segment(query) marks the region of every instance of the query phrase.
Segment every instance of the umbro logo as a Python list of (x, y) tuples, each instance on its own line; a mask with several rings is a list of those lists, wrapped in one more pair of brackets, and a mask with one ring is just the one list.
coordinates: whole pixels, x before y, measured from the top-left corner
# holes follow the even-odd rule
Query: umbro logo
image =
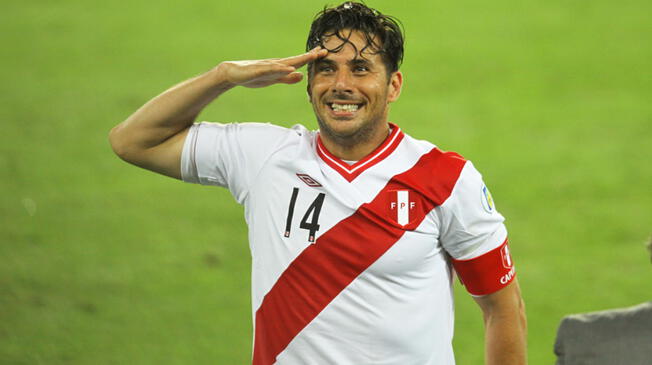
[(302, 174), (296, 173), (297, 177), (306, 184), (311, 187), (322, 187), (322, 185), (314, 179), (308, 175), (306, 174)]

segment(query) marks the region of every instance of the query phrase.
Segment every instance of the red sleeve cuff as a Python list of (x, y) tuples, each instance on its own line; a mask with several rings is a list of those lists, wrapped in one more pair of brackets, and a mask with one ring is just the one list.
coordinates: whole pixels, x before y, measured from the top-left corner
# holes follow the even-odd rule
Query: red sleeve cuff
[(458, 260), (452, 259), (452, 263), (462, 283), (470, 294), (477, 296), (487, 295), (497, 291), (508, 285), (515, 278), (516, 274), (514, 266), (506, 239), (500, 246), (482, 255), (472, 259), (466, 260)]

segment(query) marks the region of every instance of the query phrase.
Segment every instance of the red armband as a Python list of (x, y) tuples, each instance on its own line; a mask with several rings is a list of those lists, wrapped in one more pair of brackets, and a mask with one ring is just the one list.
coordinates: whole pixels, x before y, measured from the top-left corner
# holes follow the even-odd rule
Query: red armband
[(516, 275), (506, 238), (502, 245), (478, 257), (467, 260), (458, 260), (452, 259), (452, 263), (462, 283), (470, 294), (477, 296), (487, 295), (497, 291), (506, 286), (513, 280)]

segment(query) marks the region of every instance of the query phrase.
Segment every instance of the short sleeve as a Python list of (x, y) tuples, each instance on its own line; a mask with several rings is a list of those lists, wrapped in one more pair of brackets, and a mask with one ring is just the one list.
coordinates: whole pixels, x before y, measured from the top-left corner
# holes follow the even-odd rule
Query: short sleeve
[(440, 242), (448, 254), (452, 257), (453, 265), (467, 289), (472, 295), (485, 295), (493, 292), (510, 283), (514, 276), (513, 265), (507, 244), (507, 231), (504, 225), (504, 217), (497, 211), (492, 197), (480, 174), (469, 160), (464, 166), (450, 196), (439, 208), (442, 219), (442, 225), (440, 229)]
[(452, 257), (459, 260), (467, 260), (481, 255), (501, 245), (508, 235), (504, 223), (504, 217), (496, 211), (495, 205), (487, 187), (484, 183), (480, 174), (469, 160), (463, 168), (450, 196), (441, 207), (444, 225), (443, 229), (440, 233), (440, 240), (443, 246)]
[(227, 187), (239, 203), (243, 203), (251, 184), (275, 149), (284, 139), (288, 134), (288, 129), (269, 124), (255, 123), (236, 123), (226, 124), (203, 122), (193, 125), (190, 129), (184, 144), (181, 160), (181, 166), (182, 180), (187, 182), (208, 185)]

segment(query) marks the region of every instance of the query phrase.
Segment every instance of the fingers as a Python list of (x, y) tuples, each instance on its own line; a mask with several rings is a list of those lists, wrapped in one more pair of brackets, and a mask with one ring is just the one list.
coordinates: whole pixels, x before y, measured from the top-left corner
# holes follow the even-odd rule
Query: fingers
[(270, 63), (260, 65), (262, 66), (260, 70), (261, 74), (273, 74), (282, 75), (289, 74), (296, 71), (296, 67), (278, 62)]
[(253, 88), (264, 87), (277, 83), (292, 84), (297, 83), (303, 79), (303, 74), (297, 71), (297, 69), (308, 63), (328, 54), (327, 50), (319, 47), (300, 55), (281, 59), (273, 59), (242, 61), (229, 61), (221, 64), (228, 79), (233, 85), (240, 85)]
[(319, 58), (324, 57), (328, 54), (327, 50), (320, 47), (316, 47), (310, 51), (299, 55), (285, 58), (278, 60), (280, 62), (284, 64), (292, 66), (296, 68), (299, 68), (310, 62), (311, 62)]
[(302, 80), (303, 76), (302, 72), (297, 72), (294, 67), (280, 64), (266, 64), (254, 73), (241, 82), (237, 84), (251, 88), (258, 88), (265, 87), (279, 83), (290, 84), (296, 83)]
[(300, 82), (303, 78), (303, 73), (299, 72), (293, 72), (280, 78), (278, 80), (279, 83), (290, 84), (294, 84)]

